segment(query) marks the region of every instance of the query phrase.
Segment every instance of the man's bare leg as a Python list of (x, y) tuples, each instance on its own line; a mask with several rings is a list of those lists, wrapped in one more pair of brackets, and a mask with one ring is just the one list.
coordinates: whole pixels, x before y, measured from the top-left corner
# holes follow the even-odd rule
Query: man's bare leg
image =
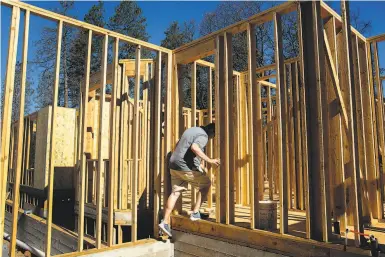
[(177, 201), (181, 193), (182, 192), (174, 192), (172, 193), (171, 193), (168, 199), (166, 209), (165, 207), (164, 219), (164, 223), (169, 224), (170, 222), (170, 217), (171, 213), (174, 208)]
[(207, 198), (208, 188), (209, 190), (208, 186), (207, 188), (200, 189), (200, 190), (197, 195), (196, 200), (196, 201), (193, 211), (195, 213), (199, 212), (202, 202), (202, 198), (204, 200)]

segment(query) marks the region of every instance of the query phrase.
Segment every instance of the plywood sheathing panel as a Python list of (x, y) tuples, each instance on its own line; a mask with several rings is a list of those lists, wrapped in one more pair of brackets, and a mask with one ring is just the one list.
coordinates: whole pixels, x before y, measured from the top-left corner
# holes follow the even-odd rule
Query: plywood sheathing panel
[[(71, 109), (62, 107), (58, 107), (57, 110), (56, 119), (55, 134), (56, 136), (54, 156), (54, 164), (55, 168), (61, 168), (57, 174), (58, 178), (66, 179), (63, 181), (58, 181), (61, 179), (56, 179), (55, 189), (68, 188), (73, 182), (72, 180), (72, 169), (63, 169), (64, 167), (71, 168), (75, 167), (76, 141), (76, 126), (77, 122), (76, 115), (76, 109)], [(48, 184), (49, 156), (50, 148), (49, 150), (50, 137), (46, 135), (50, 134), (52, 106), (47, 106), (38, 112), (36, 136), (36, 143), (35, 164), (34, 187), (40, 189), (44, 189)], [(71, 176), (68, 177), (69, 173)]]

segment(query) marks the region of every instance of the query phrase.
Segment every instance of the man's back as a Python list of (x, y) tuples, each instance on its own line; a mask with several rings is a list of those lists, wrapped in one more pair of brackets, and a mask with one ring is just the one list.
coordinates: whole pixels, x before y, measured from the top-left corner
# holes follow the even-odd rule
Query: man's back
[(208, 141), (208, 136), (206, 132), (202, 128), (198, 127), (193, 127), (188, 129), (184, 132), (177, 145), (170, 159), (170, 168), (174, 170), (183, 171), (199, 170), (200, 162), (200, 158), (193, 153), (190, 146), (194, 143), (196, 144), (203, 150), (206, 145)]

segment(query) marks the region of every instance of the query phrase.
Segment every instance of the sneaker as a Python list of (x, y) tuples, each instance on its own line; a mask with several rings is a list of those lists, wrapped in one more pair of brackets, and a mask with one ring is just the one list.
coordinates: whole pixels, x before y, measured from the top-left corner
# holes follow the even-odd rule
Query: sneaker
[(195, 221), (202, 219), (201, 218), (200, 212), (199, 211), (195, 213), (191, 213), (190, 216), (190, 220)]
[(164, 223), (163, 219), (159, 225), (158, 225), (162, 232), (166, 234), (170, 237), (172, 237), (171, 230), (169, 224)]

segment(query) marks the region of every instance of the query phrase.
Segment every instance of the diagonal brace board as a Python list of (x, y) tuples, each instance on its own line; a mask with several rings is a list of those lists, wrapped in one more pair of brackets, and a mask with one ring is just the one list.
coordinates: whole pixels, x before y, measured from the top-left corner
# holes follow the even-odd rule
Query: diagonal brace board
[(341, 106), (342, 115), (344, 120), (344, 123), (347, 130), (349, 128), (348, 121), (348, 117), (347, 113), (346, 106), (343, 99), (337, 72), (336, 73), (336, 69), (334, 65), (333, 57), (332, 56), (330, 47), (325, 29), (324, 32), (324, 46), (327, 53), (327, 57), (328, 63), (330, 66), (333, 76), (336, 93), (339, 99), (339, 102)]

